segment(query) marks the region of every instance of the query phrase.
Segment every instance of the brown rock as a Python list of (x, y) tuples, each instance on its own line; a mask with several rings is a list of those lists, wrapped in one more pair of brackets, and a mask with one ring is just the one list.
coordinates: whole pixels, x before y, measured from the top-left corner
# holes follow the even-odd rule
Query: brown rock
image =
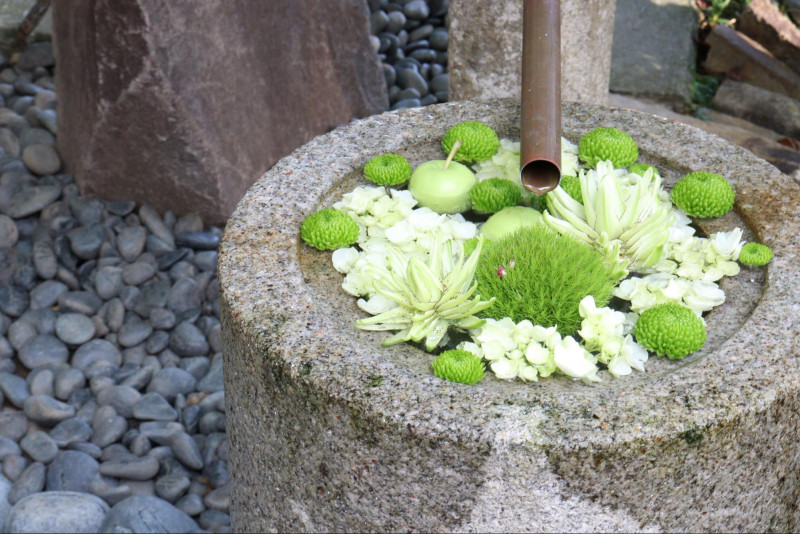
[(784, 62), (797, 73), (800, 74), (800, 30), (788, 19), (768, 0), (752, 0), (737, 20), (737, 29), (762, 45), (776, 57)]
[(249, 186), (276, 161), (310, 139), (354, 117), (370, 115), (388, 108), (384, 77), (370, 44), (366, 1), (292, 0), (198, 2), (191, 0), (76, 0), (52, 4), (57, 64), (59, 149), (67, 169), (74, 174), (83, 194), (111, 200), (130, 199), (154, 206), (158, 211), (197, 212), (211, 224), (225, 220)]
[(759, 137), (752, 137), (741, 145), (755, 154), (771, 163), (784, 173), (790, 175), (800, 172), (800, 152), (786, 147), (778, 143)]
[(705, 64), (706, 69), (713, 72), (727, 73), (731, 78), (752, 84), (800, 100), (800, 76), (787, 66), (776, 58), (762, 46), (750, 38), (727, 26), (719, 25), (712, 30), (706, 41), (710, 48)]
[(722, 83), (713, 100), (713, 107), (725, 113), (742, 118), (790, 137), (800, 137), (800, 101), (745, 83), (736, 82), (729, 79)]

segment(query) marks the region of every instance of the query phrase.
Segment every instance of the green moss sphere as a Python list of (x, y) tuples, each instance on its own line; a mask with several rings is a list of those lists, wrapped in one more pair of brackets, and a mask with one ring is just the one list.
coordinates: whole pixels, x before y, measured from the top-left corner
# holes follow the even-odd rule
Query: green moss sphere
[(561, 335), (573, 335), (580, 327), (582, 319), (579, 312), (579, 302), (588, 295), (592, 295), (598, 307), (605, 306), (611, 297), (615, 284), (608, 267), (604, 264), (602, 254), (594, 248), (572, 237), (560, 235), (541, 223), (519, 230), (496, 241), (485, 241), (476, 271), (477, 292), (483, 301), (495, 296), (495, 303), (480, 314), (484, 317), (499, 319), (510, 317), (516, 324), (526, 319), (535, 324), (547, 327), (556, 326)]
[(507, 207), (516, 206), (522, 199), (522, 194), (519, 188), (514, 184), (507, 180), (499, 178), (492, 178), (480, 182), (473, 187), (470, 192), (473, 209), (485, 213), (495, 213)]
[(396, 186), (408, 181), (412, 173), (412, 167), (405, 157), (397, 154), (388, 153), (371, 158), (364, 167), (364, 174), (367, 179), (378, 185), (387, 186)]
[(679, 180), (671, 191), (670, 196), (673, 203), (691, 217), (705, 218), (722, 216), (732, 209), (734, 203), (735, 193), (730, 183), (720, 175), (709, 172), (700, 171), (688, 174)]
[(562, 176), (559, 186), (571, 197), (578, 202), (583, 203), (580, 181), (578, 177), (574, 176)]
[(485, 369), (481, 358), (470, 352), (465, 350), (448, 350), (436, 357), (432, 363), (434, 375), (440, 378), (451, 381), (472, 385), (484, 378)]
[(587, 133), (579, 139), (578, 152), (579, 158), (587, 165), (592, 168), (596, 167), (599, 161), (610, 160), (615, 168), (627, 167), (635, 162), (639, 156), (638, 148), (634, 140), (627, 134), (615, 128), (597, 128)]
[(305, 243), (320, 250), (333, 250), (346, 247), (356, 242), (359, 236), (359, 226), (352, 217), (340, 210), (330, 208), (318, 211), (306, 217), (301, 226), (301, 237)]
[(768, 247), (759, 243), (751, 242), (745, 244), (740, 251), (739, 260), (743, 265), (750, 266), (761, 266), (766, 265), (773, 257), (773, 251)]
[(496, 132), (486, 124), (476, 121), (466, 121), (449, 128), (442, 140), (442, 147), (445, 153), (449, 154), (457, 140), (461, 140), (462, 144), (454, 156), (454, 160), (465, 163), (470, 163), (488, 160), (497, 152), (500, 143)]
[(634, 329), (634, 335), (638, 343), (647, 349), (659, 355), (665, 355), (670, 359), (680, 359), (702, 348), (706, 340), (706, 329), (702, 319), (690, 309), (677, 303), (664, 303), (644, 311), (639, 318)]

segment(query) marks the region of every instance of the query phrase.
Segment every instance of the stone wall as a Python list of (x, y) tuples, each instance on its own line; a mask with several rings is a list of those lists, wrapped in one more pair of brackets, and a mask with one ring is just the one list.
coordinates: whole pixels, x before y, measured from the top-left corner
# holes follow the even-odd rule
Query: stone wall
[[(451, 100), (465, 100), (504, 97), (519, 98), (521, 81), (522, 34), (522, 2), (518, 0), (488, 0), (477, 2), (470, 0), (451, 0), (449, 13), (450, 21), (449, 64)], [(562, 100), (601, 103), (605, 102), (608, 91), (615, 9), (615, 0), (561, 0)]]
[(369, 40), (367, 1), (292, 0), (201, 2), (186, 0), (63, 0), (54, 2), (53, 18), (57, 65), (59, 149), (84, 194), (109, 200), (128, 199), (147, 202), (161, 211), (198, 212), (209, 223), (224, 221), (249, 186), (279, 159), (312, 138), (354, 118), (373, 114), (388, 108), (384, 77)]

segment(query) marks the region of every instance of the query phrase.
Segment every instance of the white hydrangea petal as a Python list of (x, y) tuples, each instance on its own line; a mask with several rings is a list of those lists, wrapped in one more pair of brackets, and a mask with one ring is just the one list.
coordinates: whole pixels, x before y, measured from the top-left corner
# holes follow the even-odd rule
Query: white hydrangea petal
[(496, 361), (493, 361), (490, 365), (491, 369), (499, 379), (509, 380), (517, 377), (520, 367), (519, 363), (505, 358), (501, 358)]
[(397, 307), (397, 303), (380, 294), (375, 294), (367, 300), (360, 299), (356, 302), (359, 308), (373, 315), (377, 315), (385, 312)]
[(593, 361), (591, 355), (577, 343), (574, 338), (568, 336), (562, 340), (563, 341), (554, 347), (554, 359), (557, 366), (563, 373), (574, 378), (586, 378), (591, 380), (594, 375), (596, 379), (597, 367)]
[(350, 272), (358, 259), (359, 253), (357, 249), (353, 247), (343, 248), (334, 250), (332, 254), (332, 262), (333, 266), (338, 272), (346, 274)]

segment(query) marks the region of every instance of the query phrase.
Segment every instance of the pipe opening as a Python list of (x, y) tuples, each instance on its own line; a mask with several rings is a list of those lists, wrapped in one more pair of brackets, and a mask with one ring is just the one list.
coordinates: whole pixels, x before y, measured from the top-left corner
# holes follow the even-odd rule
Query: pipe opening
[(544, 194), (554, 189), (559, 185), (561, 174), (559, 166), (551, 161), (544, 159), (537, 159), (529, 162), (521, 169), (520, 177), (523, 185), (526, 189), (538, 195)]

